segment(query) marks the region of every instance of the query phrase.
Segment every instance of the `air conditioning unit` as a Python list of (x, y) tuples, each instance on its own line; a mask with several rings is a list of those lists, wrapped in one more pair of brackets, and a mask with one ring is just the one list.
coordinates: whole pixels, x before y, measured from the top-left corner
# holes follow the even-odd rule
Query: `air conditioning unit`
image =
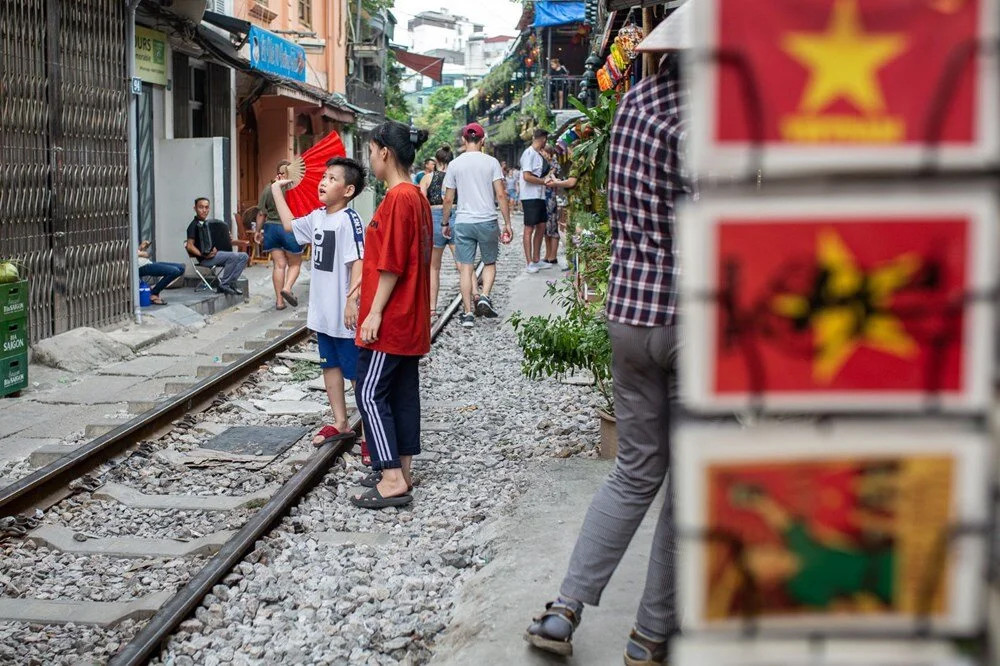
[(159, 0), (161, 6), (169, 12), (186, 19), (192, 22), (196, 25), (200, 23), (206, 10), (209, 8), (209, 0)]

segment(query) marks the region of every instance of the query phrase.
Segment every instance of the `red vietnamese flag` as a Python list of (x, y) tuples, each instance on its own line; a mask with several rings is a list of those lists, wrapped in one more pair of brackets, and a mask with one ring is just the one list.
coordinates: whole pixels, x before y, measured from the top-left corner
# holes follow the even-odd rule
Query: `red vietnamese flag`
[(873, 215), (775, 220), (722, 217), (717, 227), (718, 265), (716, 269), (722, 304), (733, 303), (718, 309), (713, 384), (716, 395), (768, 392), (812, 393), (833, 392), (926, 392), (957, 393), (965, 388), (963, 345), (968, 337), (961, 302), (968, 289), (970, 219), (942, 215), (881, 219)]
[(738, 68), (727, 64), (718, 69), (715, 138), (721, 144), (742, 144), (759, 140), (772, 145), (906, 145), (926, 142), (935, 107), (942, 97), (950, 98), (937, 141), (947, 145), (968, 146), (976, 141), (977, 114), (976, 85), (978, 63), (975, 58), (964, 58), (954, 89), (947, 87), (952, 59), (976, 40), (980, 33), (981, 0), (717, 0), (717, 34), (719, 51), (745, 63), (762, 111), (762, 126), (754, 127), (744, 80)]

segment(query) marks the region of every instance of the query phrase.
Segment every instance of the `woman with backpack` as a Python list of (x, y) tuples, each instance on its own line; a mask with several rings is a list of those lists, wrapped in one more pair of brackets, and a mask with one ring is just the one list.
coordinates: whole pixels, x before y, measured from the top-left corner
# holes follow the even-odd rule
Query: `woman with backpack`
[(454, 258), (454, 237), (444, 237), (442, 230), (442, 208), (444, 191), (443, 184), (448, 165), (453, 159), (453, 154), (450, 146), (444, 145), (435, 153), (436, 169), (431, 176), (422, 179), (420, 185), (421, 190), (431, 205), (433, 224), (433, 246), (431, 263), (430, 286), (430, 306), (432, 319), (437, 315), (437, 304), (440, 281), (440, 273), (443, 255), (446, 246), (450, 246)]

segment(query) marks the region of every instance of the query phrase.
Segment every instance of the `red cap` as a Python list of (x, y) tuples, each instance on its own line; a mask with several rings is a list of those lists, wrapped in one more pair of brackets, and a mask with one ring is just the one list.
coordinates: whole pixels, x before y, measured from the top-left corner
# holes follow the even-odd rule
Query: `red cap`
[(485, 136), (485, 130), (480, 124), (473, 122), (465, 126), (462, 131), (463, 136), (469, 139), (474, 139), (478, 141), (482, 140)]

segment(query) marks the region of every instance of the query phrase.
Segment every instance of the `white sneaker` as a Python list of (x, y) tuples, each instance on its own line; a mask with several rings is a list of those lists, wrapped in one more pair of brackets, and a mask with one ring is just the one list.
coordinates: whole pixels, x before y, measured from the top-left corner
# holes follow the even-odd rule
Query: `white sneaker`
[(536, 273), (540, 270), (539, 269), (536, 264), (532, 263), (528, 263), (526, 267), (526, 272), (531, 273)]
[(567, 271), (570, 267), (568, 262), (565, 257), (559, 257), (558, 264), (559, 268), (563, 271)]
[(543, 260), (544, 261), (540, 261), (535, 265), (541, 270), (547, 270), (552, 268), (553, 264)]

